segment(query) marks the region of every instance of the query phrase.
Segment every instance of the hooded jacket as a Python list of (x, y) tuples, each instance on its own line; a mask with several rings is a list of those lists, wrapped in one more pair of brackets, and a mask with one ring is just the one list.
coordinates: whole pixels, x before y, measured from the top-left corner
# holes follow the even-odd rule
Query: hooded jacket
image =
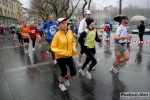
[(65, 33), (64, 31), (59, 30), (55, 35), (53, 39), (50, 47), (51, 49), (55, 54), (56, 59), (68, 57), (70, 57), (74, 55), (75, 55), (77, 50), (76, 49), (76, 42), (74, 38), (73, 34), (71, 30), (69, 30)]

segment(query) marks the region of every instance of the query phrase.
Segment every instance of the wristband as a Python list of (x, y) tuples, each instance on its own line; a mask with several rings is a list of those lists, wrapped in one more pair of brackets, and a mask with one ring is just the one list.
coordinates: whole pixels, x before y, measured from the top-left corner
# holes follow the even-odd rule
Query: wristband
[(122, 37), (122, 40), (124, 40), (124, 37)]

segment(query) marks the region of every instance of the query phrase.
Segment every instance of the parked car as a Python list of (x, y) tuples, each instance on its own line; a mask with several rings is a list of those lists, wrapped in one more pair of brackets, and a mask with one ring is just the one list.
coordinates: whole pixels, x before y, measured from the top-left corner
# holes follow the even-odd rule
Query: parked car
[[(150, 35), (150, 29), (145, 29), (144, 35), (145, 34), (146, 35)], [(139, 30), (132, 30), (132, 32), (131, 30), (132, 34), (138, 34)]]

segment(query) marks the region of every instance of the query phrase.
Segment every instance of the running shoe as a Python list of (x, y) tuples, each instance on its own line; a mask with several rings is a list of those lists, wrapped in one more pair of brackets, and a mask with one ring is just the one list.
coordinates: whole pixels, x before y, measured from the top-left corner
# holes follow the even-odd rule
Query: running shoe
[(86, 75), (88, 79), (92, 79), (91, 74), (91, 73), (87, 71), (86, 74)]
[(34, 53), (35, 49), (34, 47), (32, 51), (33, 51)]
[(40, 49), (42, 47), (40, 43), (39, 46)]
[(64, 82), (66, 86), (70, 86), (70, 84), (69, 79), (65, 79), (65, 82)]
[(55, 61), (54, 59), (54, 65), (58, 64), (57, 63), (56, 59)]
[(49, 51), (46, 51), (49, 57), (51, 57), (51, 55)]
[(60, 83), (59, 86), (59, 87), (62, 91), (66, 91), (68, 89), (66, 89), (65, 85)]
[(85, 72), (81, 69), (80, 68), (79, 73), (83, 76), (85, 76)]
[(83, 64), (82, 63), (82, 61), (78, 61), (77, 59), (77, 63), (80, 68)]
[(119, 73), (120, 72), (116, 69), (118, 68), (114, 68), (113, 65), (110, 70), (111, 71), (115, 73)]

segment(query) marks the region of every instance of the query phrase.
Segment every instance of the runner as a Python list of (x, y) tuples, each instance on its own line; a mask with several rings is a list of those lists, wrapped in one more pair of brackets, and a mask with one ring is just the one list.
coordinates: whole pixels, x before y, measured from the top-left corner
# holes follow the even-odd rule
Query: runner
[(126, 39), (130, 38), (130, 35), (128, 35), (126, 26), (129, 22), (129, 17), (125, 15), (120, 15), (119, 17), (117, 16), (113, 19), (119, 22), (121, 21), (121, 25), (117, 28), (116, 33), (114, 37), (115, 43), (115, 55), (116, 57), (113, 63), (113, 65), (110, 70), (111, 71), (115, 73), (118, 73), (119, 71), (119, 64), (129, 60), (129, 53), (126, 47)]
[(41, 46), (43, 35), (43, 30), (42, 32), (43, 25), (41, 24), (41, 20), (38, 20), (38, 22), (36, 26), (37, 26), (37, 34), (39, 41), (39, 48), (43, 47)]
[[(84, 15), (84, 19), (82, 19), (79, 25), (78, 34), (80, 35), (84, 30), (85, 32), (85, 30), (87, 26), (86, 21), (85, 23), (85, 19), (90, 17), (91, 13), (89, 10), (85, 10)], [(83, 53), (84, 55), (84, 50), (82, 49), (84, 49), (81, 44), (81, 49), (77, 62), (78, 66), (82, 66), (82, 62), (81, 60)]]
[(31, 51), (35, 51), (35, 47), (36, 39), (36, 34), (37, 28), (34, 23), (35, 22), (31, 22), (30, 25), (30, 37), (32, 41), (32, 44), (33, 50)]
[(55, 59), (55, 55), (53, 51), (52, 51), (50, 47), (51, 45), (52, 40), (54, 36), (58, 29), (57, 30), (58, 26), (57, 22), (53, 20), (53, 15), (49, 15), (49, 21), (45, 23), (44, 22), (43, 30), (45, 31), (46, 35), (46, 39), (49, 45), (49, 51), (46, 52), (49, 54), (50, 57), (50, 53), (51, 51), (51, 55), (54, 61), (54, 65), (58, 63), (57, 62)]
[(23, 40), (22, 35), (20, 31), (20, 27), (19, 25), (16, 32), (19, 42), (20, 43), (22, 44), (22, 48), (23, 46)]
[(111, 27), (108, 22), (109, 21), (105, 21), (105, 23), (104, 28), (105, 26), (104, 30), (107, 34), (107, 39), (110, 39), (110, 31)]
[(101, 41), (98, 37), (98, 35), (96, 31), (96, 29), (94, 29), (95, 24), (93, 19), (91, 18), (86, 18), (86, 20), (85, 20), (87, 24), (87, 29), (85, 29), (85, 31), (80, 34), (79, 40), (78, 40), (80, 44), (84, 49), (84, 51), (86, 55), (86, 59), (82, 67), (79, 71), (79, 74), (80, 72), (82, 76), (85, 76), (84, 69), (91, 60), (91, 63), (88, 69), (88, 71), (86, 71), (87, 78), (89, 79), (93, 78), (91, 76), (90, 70), (91, 71), (93, 67), (97, 64), (96, 58), (94, 57), (95, 51), (95, 39), (97, 42), (101, 42)]
[(30, 27), (28, 26), (26, 20), (25, 22), (24, 20), (23, 25), (20, 29), (20, 31), (22, 35), (24, 41), (25, 53), (28, 54), (29, 52), (28, 53), (29, 44), (29, 40), (30, 36), (29, 35), (30, 31)]
[(15, 28), (16, 28), (15, 24), (12, 24), (10, 30), (10, 31), (12, 35), (13, 40), (15, 40), (16, 36), (15, 31), (16, 33)]
[[(65, 91), (66, 89), (65, 85), (68, 86), (70, 85), (69, 79), (73, 76), (77, 75), (76, 74), (76, 69), (74, 61), (72, 56), (76, 54), (77, 50), (76, 49), (76, 42), (74, 38), (73, 33), (72, 31), (67, 29), (67, 19), (63, 18), (59, 18), (58, 20), (58, 24), (60, 29), (56, 34), (53, 39), (51, 46), (52, 51), (56, 52), (55, 53), (55, 57), (56, 55), (57, 62), (61, 71), (60, 82), (59, 86), (62, 91)], [(66, 65), (69, 67), (70, 71), (71, 72), (67, 74), (67, 70)]]

